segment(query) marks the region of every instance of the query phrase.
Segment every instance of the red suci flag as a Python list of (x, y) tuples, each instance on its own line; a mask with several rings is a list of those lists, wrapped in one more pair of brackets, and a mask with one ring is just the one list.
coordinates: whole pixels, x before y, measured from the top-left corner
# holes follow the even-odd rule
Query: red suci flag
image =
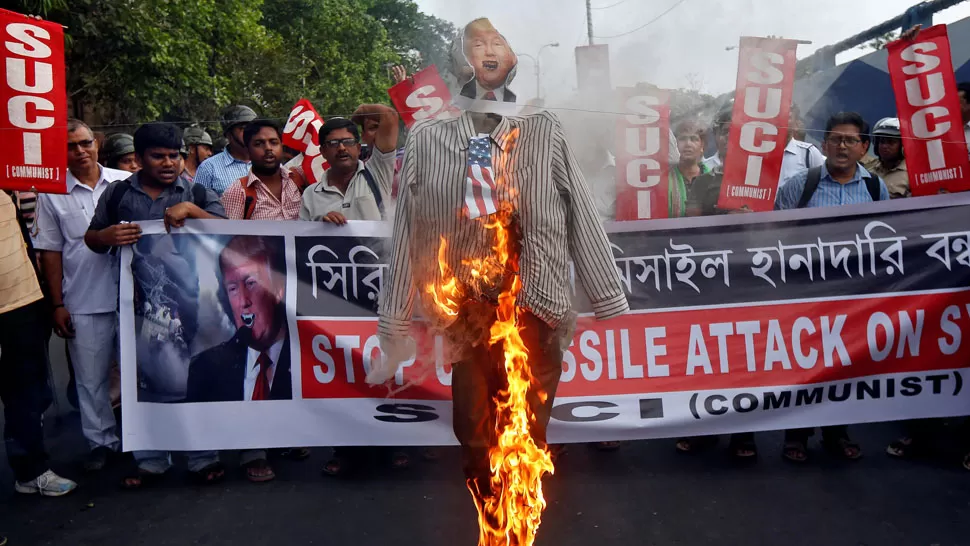
[(792, 40), (742, 37), (740, 43), (738, 79), (721, 191), (717, 205), (719, 209), (734, 210), (746, 207), (753, 211), (768, 211), (773, 209), (784, 155), (795, 75), (797, 41)]
[(283, 129), (283, 144), (298, 151), (303, 154), (302, 168), (307, 178), (307, 183), (315, 183), (321, 180), (324, 172), (329, 166), (321, 154), (319, 139), (319, 130), (324, 122), (309, 100), (304, 98), (297, 102), (294, 106)]
[(415, 122), (427, 119), (443, 119), (453, 117), (457, 117), (460, 113), (451, 106), (451, 94), (435, 66), (431, 65), (398, 84), (388, 89), (388, 94), (393, 104), (398, 111), (407, 128), (410, 128)]
[(919, 33), (914, 40), (898, 40), (888, 45), (888, 67), (895, 95), (911, 189), (913, 196), (935, 194), (941, 191), (956, 192), (970, 189), (970, 162), (963, 126), (959, 98), (952, 63), (946, 25), (937, 25)]
[(0, 98), (4, 106), (0, 109), (0, 149), (5, 150), (0, 156), (0, 188), (4, 189), (53, 193), (66, 193), (67, 160), (67, 108), (65, 79), (63, 27), (59, 24), (33, 19), (17, 13), (0, 9), (0, 40), (5, 77), (0, 87)]
[(668, 218), (668, 201), (669, 145), (669, 92), (659, 88), (617, 88), (621, 114), (616, 120), (616, 220), (620, 221)]

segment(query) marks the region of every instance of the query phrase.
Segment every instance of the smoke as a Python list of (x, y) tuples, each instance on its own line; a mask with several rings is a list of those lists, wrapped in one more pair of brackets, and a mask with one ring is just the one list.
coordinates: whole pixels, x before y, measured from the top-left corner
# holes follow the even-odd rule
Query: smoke
[[(561, 119), (568, 142), (591, 188), (602, 219), (611, 219), (615, 196), (614, 150), (618, 109), (612, 89), (642, 84), (716, 97), (732, 92), (737, 78), (738, 43), (741, 36), (775, 36), (814, 42), (799, 47), (799, 59), (902, 13), (912, 5), (912, 0), (731, 0), (664, 0), (655, 3), (638, 0), (592, 0), (595, 43), (609, 45), (609, 81), (598, 90), (578, 89), (575, 48), (588, 44), (585, 1), (579, 0), (493, 0), (487, 3), (467, 0), (415, 0), (422, 11), (454, 23), (458, 29), (476, 18), (487, 17), (518, 55), (517, 76), (508, 87), (517, 94), (516, 104), (526, 113), (545, 107)], [(442, 354), (433, 339), (419, 328), (405, 346), (394, 347), (383, 360), (384, 373), (376, 372), (368, 381), (384, 382), (400, 363), (419, 362), (453, 361)], [(970, 2), (936, 14), (935, 23), (948, 23), (970, 16)], [(707, 122), (722, 103), (711, 101), (698, 114)], [(404, 387), (420, 383), (435, 367), (430, 366)], [(841, 62), (866, 53), (859, 50), (839, 56)], [(809, 86), (802, 86), (802, 96), (819, 95)], [(817, 139), (819, 127), (808, 127), (806, 131)], [(446, 79), (449, 67), (438, 66)], [(387, 260), (387, 248), (380, 253)]]
[[(839, 41), (902, 13), (914, 3), (910, 0), (860, 0), (853, 2), (838, 0), (685, 0), (680, 5), (641, 30), (615, 38), (594, 40), (610, 45), (613, 82), (614, 86), (628, 86), (640, 82), (648, 82), (664, 88), (689, 88), (699, 83), (701, 91), (716, 95), (731, 91), (736, 80), (737, 50), (726, 51), (725, 47), (736, 46), (741, 35), (764, 36), (773, 35), (787, 38), (811, 40), (813, 44), (800, 47), (799, 56), (804, 57), (819, 48)], [(559, 47), (546, 48), (541, 55), (541, 85), (546, 103), (551, 107), (566, 101), (576, 90), (574, 47), (587, 44), (585, 3), (581, 0), (494, 0), (484, 3), (467, 0), (416, 0), (423, 12), (451, 21), (459, 27), (477, 17), (487, 16), (509, 40), (516, 52), (535, 55), (544, 44), (559, 43)], [(595, 9), (616, 4), (613, 8), (593, 10), (594, 35), (608, 37), (630, 31), (652, 20), (676, 4), (677, 0), (654, 2), (607, 0), (591, 0)], [(514, 87), (523, 103), (535, 96), (534, 64), (527, 58), (520, 58), (519, 72)], [(965, 3), (938, 13), (933, 22), (948, 23), (970, 16), (970, 4)], [(865, 53), (858, 50), (840, 57), (840, 61)]]

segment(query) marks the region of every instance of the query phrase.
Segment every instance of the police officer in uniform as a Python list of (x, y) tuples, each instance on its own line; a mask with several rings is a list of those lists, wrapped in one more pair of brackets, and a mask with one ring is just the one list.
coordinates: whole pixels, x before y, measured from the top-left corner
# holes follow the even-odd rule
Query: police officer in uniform
[(201, 163), (213, 155), (212, 147), (213, 143), (211, 136), (202, 128), (196, 125), (187, 128), (183, 133), (183, 139), (184, 145), (182, 151), (183, 161), (184, 162), (182, 176), (190, 182), (193, 182), (198, 169)]

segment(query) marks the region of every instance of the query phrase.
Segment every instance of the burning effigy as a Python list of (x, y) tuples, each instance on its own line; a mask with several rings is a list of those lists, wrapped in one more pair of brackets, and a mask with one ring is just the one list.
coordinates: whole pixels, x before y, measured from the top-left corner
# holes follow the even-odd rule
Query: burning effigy
[(389, 275), (380, 307), (379, 335), (386, 362), (372, 368), (367, 381), (378, 384), (393, 376), (398, 364), (412, 357), (416, 346), (410, 334), (412, 315), (423, 315), (431, 331), (445, 338), (453, 368), (454, 431), (461, 445), (465, 478), (479, 514), (480, 546), (533, 544), (545, 505), (541, 479), (555, 470), (546, 441), (546, 431), (561, 372), (562, 356), (575, 328), (571, 270), (586, 292), (599, 319), (622, 315), (628, 308), (606, 236), (597, 217), (591, 195), (556, 117), (545, 110), (525, 116), (505, 115), (516, 100), (510, 88), (518, 60), (505, 37), (485, 18), (470, 22), (456, 38), (452, 53), (452, 71), (460, 84), (460, 117), (424, 121), (413, 128), (407, 141), (396, 213)]

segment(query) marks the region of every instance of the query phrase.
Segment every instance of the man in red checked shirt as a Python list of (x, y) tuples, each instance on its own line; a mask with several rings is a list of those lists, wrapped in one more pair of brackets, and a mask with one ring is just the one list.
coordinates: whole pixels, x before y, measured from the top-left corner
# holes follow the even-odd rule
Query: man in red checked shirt
[(288, 169), (281, 165), (283, 154), (281, 131), (279, 125), (272, 121), (259, 119), (251, 122), (244, 128), (243, 140), (248, 150), (251, 162), (251, 167), (248, 173), (226, 189), (221, 198), (228, 219), (243, 220), (253, 219), (260, 220), (298, 220), (302, 200), (302, 194), (306, 186), (305, 178), (300, 168)]
[[(251, 162), (249, 173), (227, 188), (220, 198), (229, 220), (298, 220), (302, 201), (302, 194), (306, 186), (305, 176), (299, 168), (288, 169), (281, 164), (283, 156), (282, 135), (279, 125), (269, 120), (257, 119), (247, 124), (243, 133), (243, 141), (248, 151)], [(240, 456), (248, 479), (256, 483), (275, 479), (275, 474), (267, 459), (266, 450), (243, 450)], [(310, 449), (301, 447), (282, 450), (281, 455), (286, 458), (299, 461), (304, 460), (310, 456)]]

